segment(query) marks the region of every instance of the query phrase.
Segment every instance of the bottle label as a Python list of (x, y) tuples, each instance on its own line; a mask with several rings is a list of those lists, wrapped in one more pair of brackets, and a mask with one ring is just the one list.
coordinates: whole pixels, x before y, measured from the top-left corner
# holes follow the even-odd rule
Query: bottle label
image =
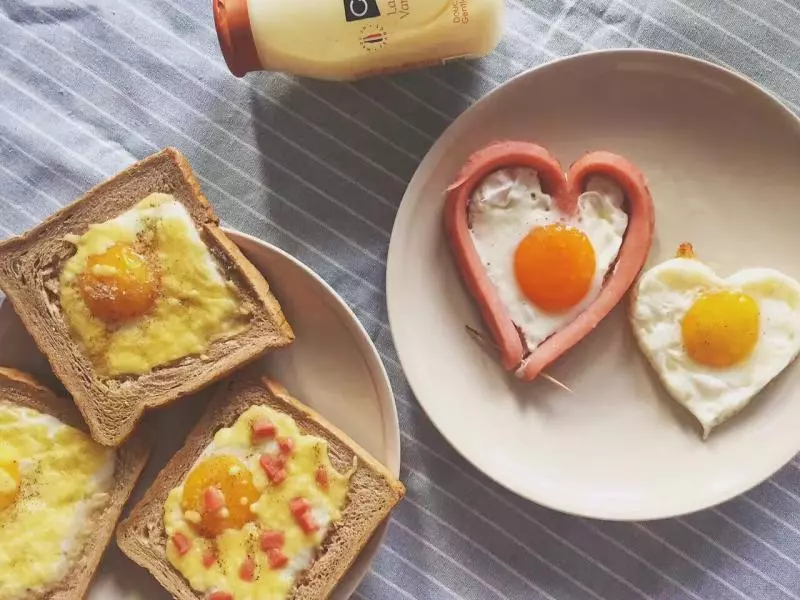
[(350, 22), (373, 18), (382, 16), (376, 0), (343, 0), (344, 4), (346, 21)]
[(461, 24), (465, 25), (469, 24), (469, 0), (452, 0), (452, 22), (455, 24)]
[(411, 26), (421, 26), (440, 18), (446, 12), (453, 15), (453, 22), (468, 22), (468, 10), (469, 0), (344, 0), (344, 15), (347, 22), (351, 22), (378, 18), (396, 23), (400, 22), (404, 25)]
[(362, 48), (369, 53), (374, 52), (386, 46), (390, 37), (385, 29), (377, 23), (370, 23), (362, 27), (359, 39)]

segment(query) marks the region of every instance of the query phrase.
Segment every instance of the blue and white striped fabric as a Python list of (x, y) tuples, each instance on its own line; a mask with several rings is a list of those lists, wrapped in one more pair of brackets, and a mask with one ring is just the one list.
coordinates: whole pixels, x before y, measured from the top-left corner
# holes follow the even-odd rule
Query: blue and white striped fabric
[(758, 488), (718, 508), (683, 518), (644, 524), (601, 523), (557, 514), (508, 494), (470, 467), (450, 448), (422, 413), (401, 372), (387, 325), (384, 277), (389, 234), (404, 189), (424, 153), (446, 126), (475, 100), (515, 74), (549, 60), (590, 49), (639, 46), (683, 52), (730, 67), (756, 80), (800, 112), (800, 0), (508, 0), (510, 23), (499, 49), (484, 60), (348, 84), (322, 83), (263, 73), (239, 81), (229, 74), (221, 58), (212, 23), (210, 0), (0, 0), (0, 236), (7, 237), (29, 228), (95, 184), (136, 160), (170, 144), (186, 153), (225, 224), (281, 246), (320, 273), (354, 309), (380, 351), (397, 394), (403, 442), (403, 477), (409, 492), (392, 519), (383, 548), (355, 597), (361, 599), (415, 599), (688, 600), (800, 600), (800, 463), (795, 461)]

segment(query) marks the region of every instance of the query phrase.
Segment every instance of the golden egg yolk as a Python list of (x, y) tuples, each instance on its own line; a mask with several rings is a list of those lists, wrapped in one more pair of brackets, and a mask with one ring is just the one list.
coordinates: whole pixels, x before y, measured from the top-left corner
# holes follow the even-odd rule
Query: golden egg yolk
[(13, 461), (0, 461), (0, 511), (12, 505), (15, 501), (19, 492), (21, 480), (21, 476), (18, 464)]
[(156, 300), (158, 279), (157, 275), (144, 256), (127, 244), (115, 244), (103, 253), (90, 256), (87, 261), (86, 269), (79, 279), (80, 290), (83, 298), (92, 315), (107, 322), (126, 321), (143, 315), (151, 309)]
[(562, 312), (574, 306), (581, 301), (589, 291), (596, 269), (595, 251), (588, 237), (581, 230), (561, 224), (552, 224), (534, 229), (519, 243), (514, 256), (514, 270), (516, 279), (524, 295), (538, 307), (547, 312)]
[[(185, 514), (191, 511), (199, 516), (199, 522), (193, 524), (204, 537), (216, 537), (227, 529), (240, 529), (255, 518), (250, 507), (261, 495), (254, 485), (252, 475), (244, 463), (234, 456), (220, 455), (206, 459), (196, 466), (187, 478), (183, 489), (182, 506)], [(206, 511), (206, 491), (210, 488), (216, 488), (224, 499), (224, 507), (213, 511)]]
[(695, 362), (706, 366), (720, 368), (730, 367), (746, 359), (752, 352), (758, 342), (760, 322), (759, 309), (755, 300), (749, 295), (732, 291), (722, 291), (705, 294), (697, 299), (682, 320), (682, 331), (683, 343), (687, 353)]

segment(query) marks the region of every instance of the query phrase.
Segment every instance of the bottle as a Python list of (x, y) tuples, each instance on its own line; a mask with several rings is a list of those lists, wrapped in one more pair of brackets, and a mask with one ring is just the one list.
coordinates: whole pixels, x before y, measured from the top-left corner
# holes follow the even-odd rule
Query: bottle
[(213, 0), (216, 29), (225, 60), (232, 73), (239, 77), (254, 70), (274, 70), (321, 79), (344, 80), (436, 64), (455, 58), (482, 56), (493, 49), (501, 35), (504, 0)]

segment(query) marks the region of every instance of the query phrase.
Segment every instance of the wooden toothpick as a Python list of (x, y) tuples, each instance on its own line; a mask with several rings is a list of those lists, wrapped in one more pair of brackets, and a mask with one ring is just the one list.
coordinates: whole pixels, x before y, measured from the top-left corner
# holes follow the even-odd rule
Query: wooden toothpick
[[(498, 345), (492, 341), (488, 339), (476, 329), (468, 325), (465, 325), (466, 330), (475, 341), (484, 346), (492, 349), (498, 354), (500, 353), (500, 349)], [(569, 387), (552, 376), (542, 371), (539, 375), (556, 386), (569, 393), (575, 393)]]
[(571, 394), (574, 394), (573, 390), (557, 379), (545, 372), (541, 372), (540, 376), (544, 378), (551, 383)]

